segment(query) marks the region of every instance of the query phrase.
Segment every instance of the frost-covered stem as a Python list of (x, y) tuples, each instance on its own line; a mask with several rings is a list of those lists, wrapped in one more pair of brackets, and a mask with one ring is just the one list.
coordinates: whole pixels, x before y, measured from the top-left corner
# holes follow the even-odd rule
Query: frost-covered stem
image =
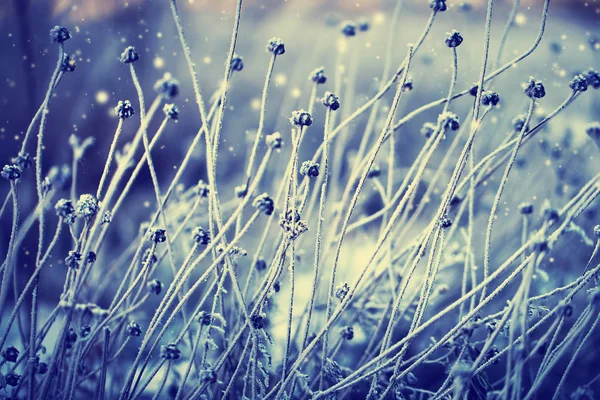
[(251, 333), (246, 341), (246, 343), (243, 348), (242, 352), (239, 357), (239, 361), (236, 367), (231, 376), (229, 383), (226, 388), (223, 392), (222, 400), (225, 400), (235, 384), (235, 381), (238, 375), (241, 370), (245, 360), (245, 356), (247, 352), (250, 347), (250, 339), (254, 336)]
[[(100, 376), (98, 380), (96, 394), (96, 400), (102, 400), (104, 399), (106, 379), (107, 375), (107, 370), (109, 361), (109, 357), (108, 353), (109, 349), (110, 336), (111, 332), (107, 326), (104, 331), (103, 351), (102, 358), (101, 367), (101, 371)], [(126, 339), (125, 343), (128, 341)]]
[(500, 65), (505, 45), (506, 45), (507, 39), (511, 30), (514, 25), (514, 22), (520, 6), (520, 0), (514, 0), (513, 6), (506, 22), (506, 23), (499, 46), (494, 66), (494, 70), (498, 69)]
[(317, 291), (319, 274), (319, 265), (321, 261), (321, 252), (322, 232), (327, 193), (328, 181), (328, 164), (329, 146), (328, 139), (330, 127), (331, 109), (327, 108), (325, 116), (324, 131), (324, 144), (325, 144), (322, 162), (323, 166), (322, 170), (323, 182), (321, 187), (319, 208), (317, 220), (317, 224), (315, 244), (315, 253), (313, 267), (313, 279), (311, 292), (307, 309), (308, 310), (301, 351), (305, 348), (309, 333), (311, 320)]
[[(3, 264), (4, 267), (2, 273), (2, 282), (0, 286), (0, 310), (4, 310), (4, 303), (6, 299), (8, 287), (14, 266), (15, 239), (18, 231), (19, 215), (19, 207), (17, 195), (16, 185), (15, 181), (10, 181), (13, 212), (12, 224), (9, 242), (7, 249), (7, 253), (6, 258)], [(2, 319), (2, 313), (0, 313), (0, 322)], [(6, 334), (8, 333), (9, 327), (7, 327)]]
[(152, 398), (152, 400), (157, 400), (161, 398), (160, 396), (165, 385), (169, 374), (172, 363), (171, 361), (168, 361), (166, 370), (163, 378), (160, 384), (158, 389)]
[[(329, 289), (327, 298), (326, 315), (328, 322), (314, 341), (315, 342), (321, 338), (323, 343), (322, 354), (324, 360), (327, 356), (327, 337), (328, 329), (335, 318), (331, 318), (331, 305), (334, 295), (336, 271), (345, 233), (354, 208), (358, 201), (359, 196), (367, 178), (368, 173), (374, 162), (383, 143), (383, 137), (391, 125), (403, 92), (402, 88), (405, 84), (414, 52), (414, 46), (409, 44), (408, 54), (404, 63), (406, 66), (403, 76), (399, 84), (386, 121), (383, 128), (379, 139), (370, 154), (367, 167), (363, 171), (362, 175), (351, 201), (342, 227), (340, 239), (337, 246), (329, 283)], [(297, 360), (292, 367), (289, 375), (281, 386), (280, 393), (281, 393), (294, 375), (293, 374), (311, 349), (311, 345), (300, 354)]]
[(252, 171), (254, 167), (255, 159), (259, 144), (262, 139), (264, 127), (268, 89), (272, 76), (275, 63), (277, 57), (276, 53), (273, 53), (269, 64), (262, 92), (260, 114), (259, 119), (259, 123), (255, 138), (250, 155), (246, 171), (246, 185), (248, 185), (252, 175)]
[(293, 315), (294, 300), (295, 288), (295, 243), (293, 240), (291, 243), (291, 253), (289, 270), (290, 286), (290, 298), (289, 305), (287, 326), (285, 347), (282, 364), (281, 381), (282, 382), (285, 380), (286, 372), (290, 350), (291, 339), (292, 335)]
[[(526, 130), (526, 128), (530, 121), (535, 107), (535, 100), (532, 98), (525, 120), (525, 122), (518, 136), (509, 160), (497, 190), (489, 216), (485, 239), (484, 252), (484, 256), (483, 279), (485, 280), (489, 273), (490, 255), (491, 239), (493, 228), (493, 224), (495, 220), (497, 211), (500, 203), (500, 199), (502, 195), (518, 153), (520, 147), (523, 141)], [(486, 293), (486, 286), (484, 286), (481, 293), (480, 301), (484, 300)]]
[[(112, 163), (117, 143), (119, 138), (122, 131), (124, 118), (119, 118), (117, 128), (113, 137), (112, 143), (111, 143), (109, 152), (104, 167), (102, 175), (97, 189), (96, 198), (100, 201), (103, 187), (108, 174), (111, 163)], [(141, 109), (140, 114), (142, 115)]]

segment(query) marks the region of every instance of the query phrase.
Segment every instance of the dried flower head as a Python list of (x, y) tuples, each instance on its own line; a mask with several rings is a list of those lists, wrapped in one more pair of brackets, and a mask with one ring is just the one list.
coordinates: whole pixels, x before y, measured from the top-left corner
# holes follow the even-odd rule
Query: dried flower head
[(254, 329), (262, 329), (266, 328), (267, 324), (267, 320), (265, 315), (263, 314), (255, 314), (250, 317), (250, 318), (252, 325)]
[(2, 350), (2, 357), (8, 362), (16, 362), (19, 355), (19, 350), (13, 346), (10, 346)]
[(234, 189), (235, 196), (240, 199), (244, 198), (247, 194), (248, 192), (248, 188), (246, 184), (243, 184), (236, 186)]
[(349, 341), (353, 339), (354, 337), (354, 331), (352, 326), (345, 326), (340, 330), (340, 334), (343, 339)]
[(252, 206), (256, 208), (263, 213), (268, 216), (272, 215), (274, 211), (274, 205), (275, 207), (274, 200), (266, 193), (257, 196), (253, 201)]
[(378, 164), (373, 164), (369, 170), (367, 174), (367, 178), (369, 179), (373, 179), (378, 177), (381, 176), (382, 171)]
[(21, 376), (15, 373), (9, 373), (4, 376), (7, 386), (15, 387), (19, 385), (19, 382), (21, 378)]
[(340, 29), (343, 35), (347, 37), (352, 37), (356, 35), (357, 26), (355, 22), (353, 21), (345, 21), (341, 23), (341, 27)]
[(420, 134), (426, 138), (429, 138), (433, 135), (437, 128), (437, 124), (430, 122), (425, 122), (420, 131)]
[(485, 106), (495, 106), (499, 103), (500, 99), (499, 95), (497, 92), (488, 90), (482, 93), (481, 99), (481, 103)]
[(268, 147), (279, 151), (282, 147), (283, 141), (281, 134), (279, 132), (275, 132), (271, 134), (266, 136), (265, 141)]
[(276, 56), (285, 54), (285, 46), (281, 38), (273, 37), (268, 41), (267, 46), (267, 51), (272, 53)]
[(163, 108), (163, 111), (166, 117), (176, 122), (178, 121), (179, 117), (179, 111), (178, 107), (174, 104), (165, 104)]
[(364, 32), (368, 31), (370, 28), (370, 24), (369, 20), (365, 19), (360, 19), (357, 23), (358, 29), (359, 31)]
[(72, 250), (70, 251), (69, 251), (68, 255), (65, 259), (65, 265), (69, 268), (75, 269), (79, 269), (81, 260), (82, 260), (82, 255), (81, 253), (77, 251)]
[(150, 232), (149, 237), (150, 241), (154, 242), (155, 243), (162, 243), (166, 241), (167, 240), (166, 233), (166, 229), (156, 228)]
[(71, 38), (71, 35), (69, 31), (65, 27), (57, 25), (50, 30), (50, 37), (52, 42), (55, 43), (62, 43)]
[[(523, 114), (520, 115), (514, 118), (512, 122), (513, 128), (516, 132), (520, 132), (523, 128), (526, 120), (526, 116)], [(529, 129), (529, 125), (528, 127), (527, 125), (526, 130)]]
[(134, 50), (136, 49), (132, 46), (127, 46), (121, 54), (119, 59), (121, 63), (126, 64), (134, 63), (135, 61), (139, 60), (139, 54)]
[(210, 237), (210, 233), (205, 230), (201, 227), (197, 226), (199, 227), (194, 228), (193, 232), (192, 233), (193, 240), (197, 243), (203, 245), (207, 245), (209, 244), (211, 239)]
[(546, 94), (544, 86), (542, 82), (538, 80), (536, 80), (531, 76), (525, 87), (524, 92), (528, 97), (534, 99), (534, 98), (538, 99), (543, 98)]
[(583, 92), (587, 91), (588, 87), (588, 83), (586, 78), (584, 75), (580, 74), (576, 74), (571, 81), (570, 80), (569, 87), (575, 92)]
[(77, 216), (89, 220), (95, 216), (100, 210), (99, 204), (97, 200), (93, 195), (89, 194), (82, 194), (76, 204), (75, 208)]
[(172, 360), (176, 360), (180, 358), (181, 351), (178, 349), (176, 344), (172, 343), (170, 344), (161, 346), (160, 357), (164, 359), (172, 361)]
[(322, 104), (331, 110), (334, 111), (338, 110), (340, 106), (339, 97), (334, 94), (330, 92), (325, 92), (325, 93), (321, 100)]
[(588, 84), (588, 86), (590, 86), (594, 89), (600, 89), (600, 73), (592, 69), (589, 69), (585, 74), (586, 80)]
[(350, 289), (349, 285), (345, 282), (344, 283), (336, 288), (335, 295), (340, 301), (343, 301), (346, 297), (350, 290)]
[(325, 75), (324, 68), (325, 67), (319, 67), (314, 70), (313, 70), (309, 76), (309, 79), (316, 84), (323, 84), (325, 83), (327, 79)]
[(231, 70), (234, 71), (242, 71), (244, 67), (243, 57), (239, 56), (239, 55), (234, 53), (234, 54), (231, 61)]
[(596, 225), (595, 227), (594, 225), (593, 232), (596, 237), (600, 238), (600, 225)]
[(158, 295), (161, 293), (162, 289), (162, 284), (159, 280), (155, 279), (153, 279), (147, 283), (147, 286), (150, 292), (156, 295)]
[(124, 101), (119, 101), (117, 105), (114, 109), (116, 116), (120, 118), (125, 119), (132, 117), (135, 113), (131, 103), (128, 99)]
[(5, 165), (0, 173), (0, 174), (3, 178), (8, 180), (11, 181), (15, 181), (21, 178), (22, 174), (22, 170), (19, 166), (12, 164), (14, 165)]
[(257, 271), (262, 271), (266, 270), (267, 266), (267, 263), (265, 259), (263, 258), (259, 258), (256, 260), (255, 267)]
[(171, 74), (167, 72), (163, 76), (163, 77), (156, 82), (154, 86), (154, 90), (161, 95), (166, 99), (171, 99), (175, 97), (179, 94), (179, 81), (173, 78)]
[(524, 215), (529, 215), (533, 213), (534, 209), (534, 208), (533, 204), (529, 203), (522, 203), (518, 205), (519, 211), (519, 212)]
[(312, 125), (313, 120), (310, 114), (304, 110), (302, 109), (300, 110), (296, 110), (292, 112), (292, 115), (290, 119), (290, 123), (293, 125), (300, 126), (308, 126)]
[(71, 200), (66, 199), (62, 199), (58, 200), (55, 206), (55, 209), (57, 216), (65, 218), (69, 217), (75, 213), (75, 209), (73, 205)]
[(459, 46), (460, 46), (463, 41), (464, 40), (459, 31), (458, 31), (454, 29), (450, 32), (446, 33), (446, 37), (445, 42), (447, 47), (451, 48), (455, 48)]
[(73, 72), (76, 68), (76, 62), (75, 58), (69, 55), (65, 54), (63, 57), (63, 60), (61, 64), (61, 71), (66, 72)]
[(126, 328), (126, 332), (128, 336), (134, 337), (138, 337), (141, 335), (142, 331), (141, 327), (134, 321), (130, 321)]
[(453, 131), (459, 130), (460, 126), (460, 122), (459, 117), (454, 113), (450, 112), (447, 112), (440, 114), (439, 119), (440, 126), (442, 126), (446, 129), (450, 129)]
[(197, 187), (197, 193), (199, 197), (203, 198), (207, 198), (210, 191), (209, 190), (209, 186), (203, 180), (199, 180), (199, 181), (196, 187)]
[(33, 165), (32, 159), (28, 153), (19, 152), (17, 156), (12, 159), (13, 164), (16, 164), (23, 171)]
[(450, 227), (452, 224), (452, 220), (446, 216), (442, 216), (440, 220), (440, 224), (441, 228), (445, 229)]
[(435, 12), (442, 12), (447, 10), (446, 1), (447, 0), (430, 0), (429, 3), (429, 7)]
[(97, 254), (93, 251), (89, 251), (86, 257), (86, 262), (89, 263), (93, 263), (95, 262), (97, 258)]
[(313, 177), (318, 177), (319, 175), (319, 163), (315, 163), (310, 160), (308, 160), (303, 162), (300, 168), (300, 174), (304, 176)]

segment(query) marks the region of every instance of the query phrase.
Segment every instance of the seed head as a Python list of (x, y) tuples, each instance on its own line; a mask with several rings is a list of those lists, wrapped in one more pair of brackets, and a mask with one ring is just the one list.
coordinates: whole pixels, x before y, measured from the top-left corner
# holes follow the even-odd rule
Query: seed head
[(600, 121), (599, 121), (588, 124), (586, 127), (586, 134), (597, 143), (600, 145)]
[(590, 86), (595, 89), (600, 89), (600, 73), (592, 69), (589, 69), (585, 74), (586, 80), (588, 84), (588, 86)]
[(425, 122), (420, 131), (421, 135), (425, 137), (425, 138), (429, 138), (433, 135), (436, 130), (437, 126), (435, 123), (429, 122)]
[(481, 101), (484, 106), (495, 106), (499, 103), (500, 99), (499, 95), (497, 92), (488, 90), (483, 92), (481, 97)]
[(125, 119), (132, 117), (135, 113), (131, 103), (128, 99), (124, 101), (119, 101), (117, 105), (114, 109), (116, 116), (120, 118)]
[(128, 336), (134, 337), (138, 337), (141, 335), (142, 331), (141, 327), (134, 321), (130, 321), (126, 328), (126, 332)]
[(2, 350), (2, 357), (8, 362), (16, 362), (19, 355), (19, 350), (13, 346), (10, 346)]
[(43, 362), (39, 362), (36, 369), (36, 373), (41, 374), (41, 375), (46, 374), (48, 370), (48, 366), (47, 363)]
[(268, 216), (272, 215), (274, 211), (274, 203), (273, 198), (269, 197), (267, 193), (262, 194), (257, 196), (253, 201), (252, 206), (256, 208), (263, 213)]
[(70, 251), (69, 251), (68, 255), (65, 259), (65, 265), (69, 268), (75, 269), (79, 269), (80, 263), (82, 259), (82, 255), (81, 253), (77, 251), (72, 250)]
[(460, 122), (459, 117), (455, 114), (451, 112), (445, 112), (445, 113), (439, 115), (439, 121), (441, 122), (440, 126), (441, 125), (445, 127), (445, 129), (450, 129), (453, 131), (459, 130), (460, 126)]
[(55, 206), (55, 209), (57, 216), (65, 218), (69, 217), (75, 213), (75, 209), (71, 201), (72, 200), (64, 199), (65, 198), (58, 200)]
[(234, 53), (234, 54), (231, 61), (231, 70), (234, 71), (242, 71), (244, 67), (243, 57), (240, 56)]
[(25, 153), (19, 152), (17, 157), (13, 158), (12, 161), (15, 164), (23, 171), (33, 165), (33, 163), (29, 154), (30, 153)]
[(341, 23), (341, 31), (344, 36), (348, 37), (352, 37), (356, 35), (356, 31), (357, 27), (356, 23), (353, 21), (345, 21)]
[(571, 81), (570, 80), (569, 87), (575, 92), (583, 92), (587, 91), (588, 87), (588, 83), (586, 78), (584, 75), (580, 74), (576, 74)]
[(542, 216), (547, 222), (551, 224), (556, 223), (559, 219), (560, 218), (558, 210), (552, 207), (551, 206), (550, 204), (547, 200), (543, 202), (541, 213)]
[(349, 341), (353, 339), (354, 337), (354, 331), (352, 326), (346, 326), (341, 329), (340, 333), (343, 339)]
[(325, 83), (327, 79), (324, 72), (324, 67), (319, 67), (314, 70), (313, 70), (309, 76), (309, 79), (313, 82), (317, 84), (323, 84)]
[(241, 184), (243, 185), (239, 185), (234, 188), (234, 192), (237, 198), (243, 198), (247, 195), (248, 189), (246, 184)]
[(408, 92), (413, 90), (414, 86), (413, 87), (413, 82), (411, 79), (407, 79), (403, 85), (402, 87), (402, 91), (404, 92)]
[(139, 60), (139, 54), (134, 50), (136, 49), (132, 46), (127, 46), (124, 50), (120, 56), (119, 61), (124, 64), (128, 64), (133, 63)]
[(160, 357), (165, 359), (168, 360), (176, 360), (180, 358), (181, 351), (178, 349), (176, 344), (172, 343), (170, 344), (161, 346)]
[(266, 270), (267, 266), (266, 260), (263, 258), (258, 258), (255, 264), (255, 268), (259, 271), (262, 271)]
[(544, 86), (542, 82), (534, 79), (533, 77), (530, 77), (526, 85), (524, 92), (528, 97), (534, 99), (534, 98), (538, 99), (543, 98), (546, 94)]
[(534, 209), (534, 208), (533, 204), (529, 203), (522, 203), (518, 206), (521, 214), (525, 215), (529, 215), (533, 213)]
[(358, 28), (359, 31), (364, 32), (368, 31), (370, 28), (370, 23), (369, 21), (365, 19), (360, 19), (357, 24)]
[(192, 233), (193, 240), (197, 243), (203, 245), (207, 245), (209, 244), (211, 239), (210, 237), (210, 233), (206, 231), (201, 227), (197, 226), (199, 227), (194, 228), (193, 232)]
[[(514, 118), (512, 122), (514, 130), (517, 132), (519, 132), (522, 130), (526, 120), (526, 116), (523, 114), (520, 115)], [(528, 126), (527, 126), (526, 130), (530, 127)]]
[(340, 106), (339, 98), (334, 94), (330, 92), (326, 92), (321, 100), (322, 104), (331, 110), (334, 111), (338, 110)]
[(310, 114), (304, 110), (302, 109), (300, 110), (296, 110), (292, 112), (292, 117), (291, 115), (290, 121), (292, 125), (301, 126), (308, 126), (312, 125), (313, 120)]
[(174, 104), (165, 104), (163, 108), (163, 111), (166, 117), (176, 122), (178, 121), (179, 117), (179, 112), (178, 107)]
[(344, 282), (344, 283), (337, 288), (335, 294), (336, 298), (337, 298), (341, 301), (343, 301), (349, 292), (350, 290), (350, 288), (348, 284)]
[(459, 46), (460, 46), (463, 41), (463, 38), (460, 33), (456, 30), (452, 30), (451, 32), (447, 33), (446, 32), (446, 37), (445, 42), (448, 48), (455, 48)]
[(71, 38), (71, 34), (70, 33), (65, 27), (57, 25), (50, 30), (50, 37), (52, 42), (55, 43), (62, 43)]
[(197, 193), (199, 197), (203, 198), (207, 198), (209, 193), (209, 187), (203, 180), (199, 180), (198, 184), (197, 185)]
[(162, 243), (166, 241), (167, 240), (166, 233), (166, 229), (156, 228), (150, 233), (149, 237), (150, 241), (154, 242), (155, 243)]
[(91, 332), (91, 328), (89, 325), (85, 324), (80, 327), (80, 334), (82, 338), (84, 338), (88, 336)]
[(93, 263), (95, 262), (97, 258), (97, 254), (93, 251), (89, 251), (86, 257), (86, 262), (89, 263)]
[(369, 179), (373, 179), (378, 177), (381, 176), (382, 170), (381, 172), (381, 168), (378, 165), (374, 164), (370, 169), (367, 174), (367, 178)]
[(442, 216), (440, 220), (440, 224), (441, 228), (445, 229), (449, 228), (452, 224), (452, 220), (446, 216)]
[(75, 58), (69, 55), (65, 54), (63, 58), (63, 60), (61, 64), (61, 71), (66, 72), (72, 72), (75, 70), (76, 66), (76, 62)]
[(251, 316), (251, 322), (254, 329), (264, 329), (267, 325), (267, 320), (265, 315), (263, 314), (255, 314)]
[(154, 90), (161, 95), (166, 99), (171, 99), (175, 97), (179, 94), (179, 81), (173, 78), (170, 73), (165, 73), (162, 78), (157, 81), (154, 86)]
[(267, 46), (267, 51), (272, 53), (276, 56), (283, 55), (285, 52), (285, 46), (281, 38), (273, 37), (268, 41)]
[(300, 174), (305, 176), (312, 177), (317, 177), (319, 174), (319, 164), (315, 163), (310, 160), (303, 162), (300, 168)]
[(22, 170), (19, 166), (12, 164), (14, 165), (5, 165), (0, 173), (4, 179), (6, 179), (10, 181), (15, 181), (21, 178), (22, 174)]
[(159, 280), (155, 279), (150, 281), (147, 283), (147, 286), (150, 292), (156, 295), (158, 295), (161, 293), (162, 289), (162, 284)]
[(265, 141), (268, 147), (269, 147), (278, 151), (281, 149), (283, 142), (282, 135), (278, 132), (273, 132), (275, 133), (266, 136)]
[(446, 1), (447, 0), (430, 0), (429, 3), (429, 7), (435, 12), (442, 12), (447, 10)]
[(593, 232), (596, 237), (600, 238), (600, 225), (596, 225), (595, 227), (594, 225)]
[(7, 385), (13, 387), (14, 387), (18, 386), (21, 376), (17, 374), (13, 373), (9, 373), (4, 376)]

